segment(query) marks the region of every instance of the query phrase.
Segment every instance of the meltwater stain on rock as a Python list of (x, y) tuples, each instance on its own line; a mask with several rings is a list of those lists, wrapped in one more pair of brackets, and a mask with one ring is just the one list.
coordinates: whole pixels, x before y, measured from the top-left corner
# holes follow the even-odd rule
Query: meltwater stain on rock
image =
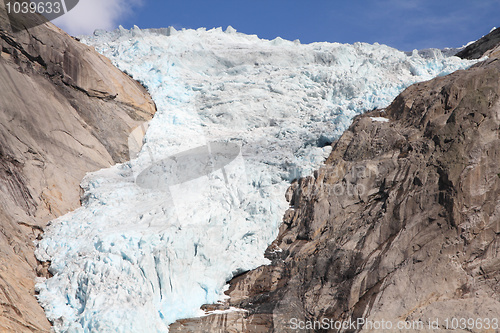
[(237, 144), (222, 142), (213, 142), (206, 145), (188, 150), (169, 157), (156, 162), (140, 173), (136, 179), (136, 184), (143, 188), (168, 191), (170, 186), (176, 185), (208, 175), (222, 168), (222, 170), (225, 182), (228, 183), (228, 179), (224, 167), (233, 161), (240, 154), (240, 148)]

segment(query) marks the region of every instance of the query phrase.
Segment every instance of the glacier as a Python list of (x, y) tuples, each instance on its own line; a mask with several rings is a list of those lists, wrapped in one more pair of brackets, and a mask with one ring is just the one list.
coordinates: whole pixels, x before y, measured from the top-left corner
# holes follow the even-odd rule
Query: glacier
[[(309, 175), (320, 166), (331, 151), (331, 145), (350, 124), (353, 117), (369, 110), (386, 107), (406, 86), (471, 66), (475, 62), (462, 60), (436, 49), (406, 53), (384, 45), (324, 43), (303, 44), (282, 39), (266, 40), (228, 28), (187, 30), (177, 31), (173, 28), (142, 30), (136, 27), (128, 30), (121, 28), (110, 32), (98, 31), (92, 36), (82, 36), (81, 40), (112, 60), (116, 66), (143, 84), (151, 94), (157, 106), (157, 112), (153, 119), (142, 127), (146, 135), (130, 143), (131, 161), (88, 174), (81, 183), (83, 190), (82, 207), (51, 222), (37, 246), (36, 253), (38, 260), (51, 262), (52, 278), (39, 280), (36, 286), (39, 300), (57, 332), (167, 332), (169, 324), (178, 319), (202, 315), (201, 304), (217, 302), (222, 296), (226, 284), (234, 275), (268, 263), (262, 254), (276, 236), (284, 213), (289, 207), (284, 194), (291, 180)], [(231, 156), (224, 156), (225, 147), (231, 147)], [(373, 121), (389, 121), (383, 117)]]

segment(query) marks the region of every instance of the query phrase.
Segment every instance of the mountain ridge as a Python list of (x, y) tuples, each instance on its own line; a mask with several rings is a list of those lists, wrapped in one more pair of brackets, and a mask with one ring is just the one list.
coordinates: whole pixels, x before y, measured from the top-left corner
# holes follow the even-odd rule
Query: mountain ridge
[(455, 55), (464, 59), (478, 59), (485, 56), (494, 57), (498, 57), (500, 53), (500, 45), (499, 47), (500, 39), (500, 28), (496, 28), (489, 33), (473, 43), (469, 45)]
[[(32, 295), (35, 269), (40, 276), (49, 277), (48, 263), (37, 263), (34, 258), (32, 240), (39, 237), (47, 222), (79, 206), (78, 185), (84, 174), (128, 159), (127, 137), (131, 129), (149, 119), (155, 111), (154, 103), (140, 85), (115, 69), (110, 61), (78, 43), (50, 24), (42, 25), (16, 35), (11, 33), (2, 16), (0, 22), (2, 91), (5, 97), (1, 110), (0, 190), (5, 194), (0, 211), (4, 241), (0, 249), (4, 253), (1, 271), (4, 311), (0, 321), (0, 328), (12, 331), (48, 331), (50, 326)], [(405, 96), (385, 112), (378, 110), (356, 119), (355, 124), (336, 144), (336, 152), (342, 156), (332, 154), (328, 163), (333, 166), (316, 172), (314, 177), (297, 181), (287, 193), (287, 197), (297, 210), (288, 212), (278, 240), (268, 250), (267, 255), (274, 264), (238, 276), (229, 292), (233, 297), (229, 304), (229, 314), (205, 317), (202, 331), (238, 329), (267, 330), (286, 321), (285, 317), (274, 318), (275, 313), (302, 316), (301, 299), (292, 295), (297, 308), (292, 311), (282, 304), (274, 307), (274, 300), (285, 297), (290, 274), (279, 266), (281, 261), (297, 254), (305, 261), (316, 252), (311, 242), (328, 232), (327, 210), (320, 207), (326, 202), (314, 192), (320, 190), (323, 179), (329, 178), (333, 187), (328, 194), (338, 197), (339, 187), (334, 186), (342, 176), (350, 185), (364, 179), (365, 189), (381, 202), (390, 202), (390, 184), (377, 178), (384, 171), (367, 164), (361, 173), (344, 171), (357, 165), (359, 157), (381, 158), (381, 165), (390, 165), (391, 159), (383, 160), (390, 151), (398, 151), (398, 157), (404, 158), (417, 148), (404, 143), (405, 136), (391, 128), (391, 122), (399, 121), (400, 113), (414, 117), (411, 99)], [(451, 225), (458, 224), (453, 204), (454, 171), (437, 168), (439, 190), (438, 199), (443, 206), (440, 218), (451, 217)], [(314, 265), (326, 270), (339, 270), (340, 278), (351, 279), (359, 259), (355, 253), (352, 262), (346, 259), (336, 266), (329, 263)], [(463, 91), (452, 84), (441, 90), (445, 109), (456, 109), (464, 97)], [(427, 133), (436, 133), (443, 119), (431, 114), (419, 120), (423, 124), (428, 121)], [(363, 194), (356, 197), (358, 188), (354, 187), (354, 197), (338, 204), (350, 207), (368, 199)], [(438, 134), (433, 145), (449, 144), (449, 132)], [(246, 319), (230, 305), (250, 310), (251, 320)], [(427, 186), (425, 177), (413, 177), (413, 186)], [(488, 272), (496, 267), (486, 256), (485, 266)], [(377, 131), (386, 133), (388, 140), (373, 138)], [(482, 112), (478, 112), (470, 118), (480, 124)], [(356, 136), (367, 139), (369, 143), (358, 145)], [(481, 96), (489, 104), (496, 105), (491, 96)], [(319, 299), (315, 312), (329, 301)], [(213, 319), (226, 321), (226, 326), (214, 325)], [(290, 261), (290, 267), (300, 272), (302, 267)], [(418, 132), (404, 127), (400, 129), (413, 135)], [(318, 209), (309, 203), (322, 199)], [(236, 314), (236, 327), (228, 318)], [(289, 288), (303, 285), (293, 280)], [(487, 175), (491, 176), (490, 166), (486, 163)], [(302, 217), (311, 217), (312, 225)], [(424, 143), (416, 138), (415, 145)], [(358, 313), (363, 302), (358, 302)], [(393, 235), (387, 230), (384, 236)], [(399, 228), (396, 223), (389, 228)], [(462, 293), (467, 294), (466, 284)], [(454, 117), (463, 115), (457, 111)], [(341, 156), (344, 161), (336, 162)]]

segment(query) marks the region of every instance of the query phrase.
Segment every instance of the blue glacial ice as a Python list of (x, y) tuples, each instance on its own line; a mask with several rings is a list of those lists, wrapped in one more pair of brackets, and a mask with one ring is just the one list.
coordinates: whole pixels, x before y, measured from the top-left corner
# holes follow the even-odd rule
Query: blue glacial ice
[[(290, 180), (309, 174), (322, 163), (332, 149), (327, 143), (335, 140), (350, 124), (353, 117), (368, 110), (387, 106), (403, 89), (411, 84), (468, 67), (473, 63), (445, 55), (438, 50), (427, 50), (425, 56), (415, 52), (407, 54), (384, 45), (323, 43), (302, 44), (281, 39), (267, 40), (237, 32), (233, 29), (191, 30), (177, 31), (173, 28), (150, 30), (120, 28), (112, 32), (98, 32), (81, 40), (110, 58), (114, 64), (147, 87), (156, 102), (158, 110), (138, 148), (131, 149), (131, 161), (89, 174), (81, 181), (84, 192), (82, 207), (51, 222), (37, 248), (36, 255), (41, 260), (50, 260), (53, 278), (38, 281), (39, 300), (57, 332), (167, 332), (169, 324), (178, 319), (201, 315), (200, 305), (216, 302), (221, 296), (226, 283), (235, 274), (268, 263), (262, 254), (275, 237), (287, 205), (284, 194)], [(205, 162), (208, 150), (226, 145), (238, 147), (227, 161), (210, 170), (193, 164)], [(181, 156), (184, 164), (172, 165), (172, 156)]]

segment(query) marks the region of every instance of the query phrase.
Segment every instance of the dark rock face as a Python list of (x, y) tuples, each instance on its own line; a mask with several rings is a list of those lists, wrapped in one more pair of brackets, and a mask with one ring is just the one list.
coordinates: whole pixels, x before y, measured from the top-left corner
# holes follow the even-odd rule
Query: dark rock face
[(79, 184), (84, 174), (128, 159), (127, 139), (131, 129), (151, 118), (155, 110), (154, 104), (144, 88), (114, 67), (109, 61), (90, 48), (79, 43), (51, 24), (45, 24), (13, 34), (7, 20), (3, 2), (0, 2), (0, 302), (0, 332), (23, 332), (50, 331), (50, 325), (34, 295), (34, 280), (37, 275), (47, 274), (47, 267), (38, 264), (34, 256), (33, 240), (39, 236), (48, 221), (79, 206)]
[(500, 47), (499, 49), (500, 41), (500, 28), (497, 28), (488, 34), (472, 44), (468, 46), (461, 51), (455, 55), (464, 59), (479, 59), (485, 55), (492, 57), (496, 57), (500, 56)]
[[(273, 263), (246, 273), (232, 280), (227, 303), (216, 306), (221, 310), (233, 307), (245, 310), (241, 312), (229, 311), (191, 320), (181, 320), (171, 325), (171, 332), (322, 332), (347, 332), (374, 331), (368, 325), (337, 329), (307, 328), (304, 322), (325, 319), (329, 322), (368, 320), (375, 322), (391, 321), (395, 332), (430, 331), (429, 326), (438, 318), (441, 331), (446, 331), (445, 318), (497, 318), (500, 311), (500, 102), (500, 61), (494, 58), (464, 70), (407, 88), (386, 110), (377, 110), (356, 118), (351, 126), (335, 144), (331, 155), (324, 166), (311, 177), (301, 179), (292, 185), (287, 194), (291, 207), (286, 214), (278, 237), (265, 254)], [(413, 325), (399, 330), (394, 328), (401, 320)], [(478, 326), (468, 330), (457, 329), (453, 332), (483, 332)], [(386, 117), (390, 122), (380, 122), (370, 119), (379, 116)], [(302, 329), (294, 330), (298, 321), (303, 321)]]

